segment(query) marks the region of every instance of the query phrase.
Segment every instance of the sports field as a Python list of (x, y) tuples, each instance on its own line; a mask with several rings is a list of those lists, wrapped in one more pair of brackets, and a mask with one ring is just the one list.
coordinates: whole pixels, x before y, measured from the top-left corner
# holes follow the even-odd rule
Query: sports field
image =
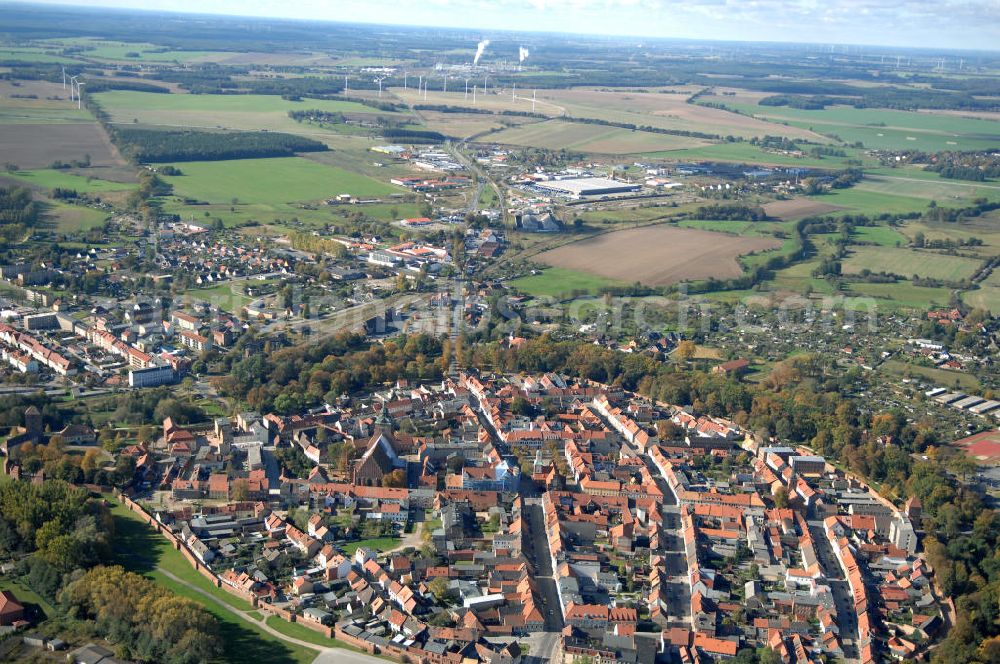
[(617, 231), (569, 244), (544, 252), (537, 257), (538, 261), (549, 265), (592, 274), (626, 283), (638, 282), (653, 286), (670, 285), (684, 280), (723, 279), (738, 276), (743, 272), (737, 258), (742, 255), (774, 249), (782, 246), (780, 241), (768, 238), (741, 237), (706, 231), (658, 225), (642, 228)]
[(900, 275), (907, 278), (917, 276), (950, 281), (957, 281), (970, 277), (980, 265), (980, 261), (969, 258), (903, 248), (862, 246), (852, 248), (848, 257), (843, 263), (843, 273), (848, 274), (857, 274), (866, 269), (874, 273), (885, 272)]

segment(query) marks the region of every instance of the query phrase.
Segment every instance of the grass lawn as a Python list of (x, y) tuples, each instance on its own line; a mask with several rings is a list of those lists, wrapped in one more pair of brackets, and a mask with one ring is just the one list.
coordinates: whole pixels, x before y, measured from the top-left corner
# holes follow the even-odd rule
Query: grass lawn
[(508, 282), (510, 286), (525, 293), (538, 297), (556, 297), (569, 294), (574, 291), (583, 291), (594, 293), (601, 287), (619, 285), (619, 283), (602, 277), (564, 268), (551, 267), (546, 269), (539, 274), (522, 277)]
[(14, 593), (17, 598), (22, 604), (24, 603), (37, 605), (45, 614), (46, 618), (53, 616), (56, 612), (53, 606), (39, 595), (32, 590), (26, 585), (12, 578), (2, 578), (0, 581), (0, 590), (8, 590)]
[(367, 198), (402, 193), (403, 189), (377, 180), (332, 166), (323, 165), (304, 158), (290, 157), (223, 161), (189, 162), (181, 164), (183, 175), (164, 177), (173, 186), (175, 195), (204, 202), (229, 205), (235, 197), (240, 204), (273, 204), (300, 201), (315, 201), (346, 193)]
[(96, 193), (128, 190), (134, 188), (133, 184), (117, 182), (79, 175), (68, 171), (52, 169), (38, 169), (36, 170), (22, 170), (7, 174), (7, 176), (23, 182), (28, 185), (34, 186), (46, 189), (61, 188), (74, 190), (80, 193)]
[(973, 376), (965, 373), (915, 365), (899, 360), (889, 360), (881, 365), (882, 369), (898, 375), (905, 376), (920, 377), (942, 387), (960, 389), (969, 393), (977, 393), (981, 388), (979, 381)]
[(957, 281), (971, 276), (981, 263), (976, 259), (901, 248), (871, 247), (854, 247), (843, 265), (843, 273), (848, 274), (856, 274), (866, 269), (876, 273), (884, 271), (909, 278), (915, 275), (950, 281)]
[[(131, 571), (142, 574), (175, 593), (189, 598), (203, 606), (219, 620), (224, 652), (219, 662), (237, 664), (249, 661), (274, 662), (281, 664), (307, 664), (317, 656), (313, 650), (287, 643), (237, 617), (227, 606), (240, 611), (250, 611), (251, 605), (215, 587), (193, 569), (180, 553), (173, 549), (167, 541), (125, 507), (113, 501), (112, 512), (115, 524), (115, 561)], [(170, 579), (159, 570), (164, 570), (221, 600), (225, 606), (208, 600), (187, 586)]]
[(897, 230), (884, 226), (863, 226), (861, 227), (855, 227), (851, 237), (858, 241), (882, 246), (893, 247), (899, 245), (907, 245), (908, 239)]
[(353, 556), (357, 549), (361, 547), (366, 547), (380, 551), (386, 551), (394, 548), (400, 544), (400, 538), (394, 537), (382, 537), (380, 538), (371, 538), (345, 544), (342, 548), (347, 556)]
[(183, 292), (183, 296), (208, 301), (230, 313), (237, 313), (253, 299), (241, 293), (242, 287), (248, 282), (244, 280), (226, 282), (208, 287), (191, 289)]

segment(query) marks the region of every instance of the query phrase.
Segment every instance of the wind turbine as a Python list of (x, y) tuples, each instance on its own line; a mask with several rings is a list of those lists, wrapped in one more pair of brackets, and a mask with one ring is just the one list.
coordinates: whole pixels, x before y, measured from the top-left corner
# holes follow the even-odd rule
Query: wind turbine
[(77, 81), (77, 77), (75, 76), (71, 76), (70, 79), (70, 83), (71, 101), (75, 100), (74, 86)]
[(427, 99), (427, 94), (429, 82), (429, 78), (428, 76), (428, 80), (424, 82), (424, 94), (423, 98), (425, 102)]
[(404, 69), (404, 90), (408, 89), (407, 88), (407, 73)]
[(62, 68), (62, 84), (64, 91), (66, 88), (66, 81), (67, 83), (66, 72), (64, 65)]
[(535, 111), (536, 94), (537, 90), (533, 90), (532, 99), (532, 113), (536, 112)]
[(345, 77), (344, 91), (346, 92), (348, 89), (348, 74), (345, 74), (344, 79)]
[(468, 84), (470, 79), (466, 78), (465, 81), (465, 100), (469, 99), (468, 98), (469, 88)]
[(473, 89), (473, 103), (475, 106), (476, 102), (476, 87), (474, 84)]
[(420, 90), (422, 89), (423, 85), (423, 76), (419, 74), (418, 87), (418, 97), (419, 99)]
[(484, 76), (484, 93), (486, 93), (488, 89), (488, 74)]
[(78, 110), (82, 110), (82, 91), (81, 89), (84, 84), (85, 83), (79, 82), (77, 84), (77, 92)]
[(382, 85), (383, 81), (386, 77), (384, 76), (380, 76), (382, 77), (377, 77), (373, 80), (378, 84), (379, 88), (379, 98), (383, 97), (382, 96)]
[(513, 82), (512, 95), (512, 101), (516, 101), (516, 82), (517, 81)]

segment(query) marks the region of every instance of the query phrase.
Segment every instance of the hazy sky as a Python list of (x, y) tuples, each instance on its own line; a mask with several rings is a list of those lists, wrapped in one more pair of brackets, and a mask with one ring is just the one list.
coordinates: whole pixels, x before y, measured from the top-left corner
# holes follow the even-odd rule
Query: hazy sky
[(951, 48), (1000, 49), (1000, 0), (523, 0), (35, 0), (51, 4), (142, 8), (157, 10), (475, 28), (488, 37), (490, 30), (521, 30), (731, 40), (839, 43)]

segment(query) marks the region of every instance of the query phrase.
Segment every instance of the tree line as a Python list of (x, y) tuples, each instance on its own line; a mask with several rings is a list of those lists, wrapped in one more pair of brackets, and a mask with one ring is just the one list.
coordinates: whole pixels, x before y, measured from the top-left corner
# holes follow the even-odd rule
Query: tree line
[(31, 191), (24, 187), (0, 187), (0, 241), (5, 245), (15, 244), (22, 241), (28, 229), (35, 227), (41, 219), (43, 208), (39, 202), (33, 200)]
[(290, 134), (270, 132), (214, 132), (190, 130), (160, 130), (111, 126), (112, 136), (124, 155), (132, 161), (142, 163), (172, 161), (205, 161), (294, 156), (298, 152), (310, 152), (325, 151), (329, 149), (325, 144), (311, 139)]

